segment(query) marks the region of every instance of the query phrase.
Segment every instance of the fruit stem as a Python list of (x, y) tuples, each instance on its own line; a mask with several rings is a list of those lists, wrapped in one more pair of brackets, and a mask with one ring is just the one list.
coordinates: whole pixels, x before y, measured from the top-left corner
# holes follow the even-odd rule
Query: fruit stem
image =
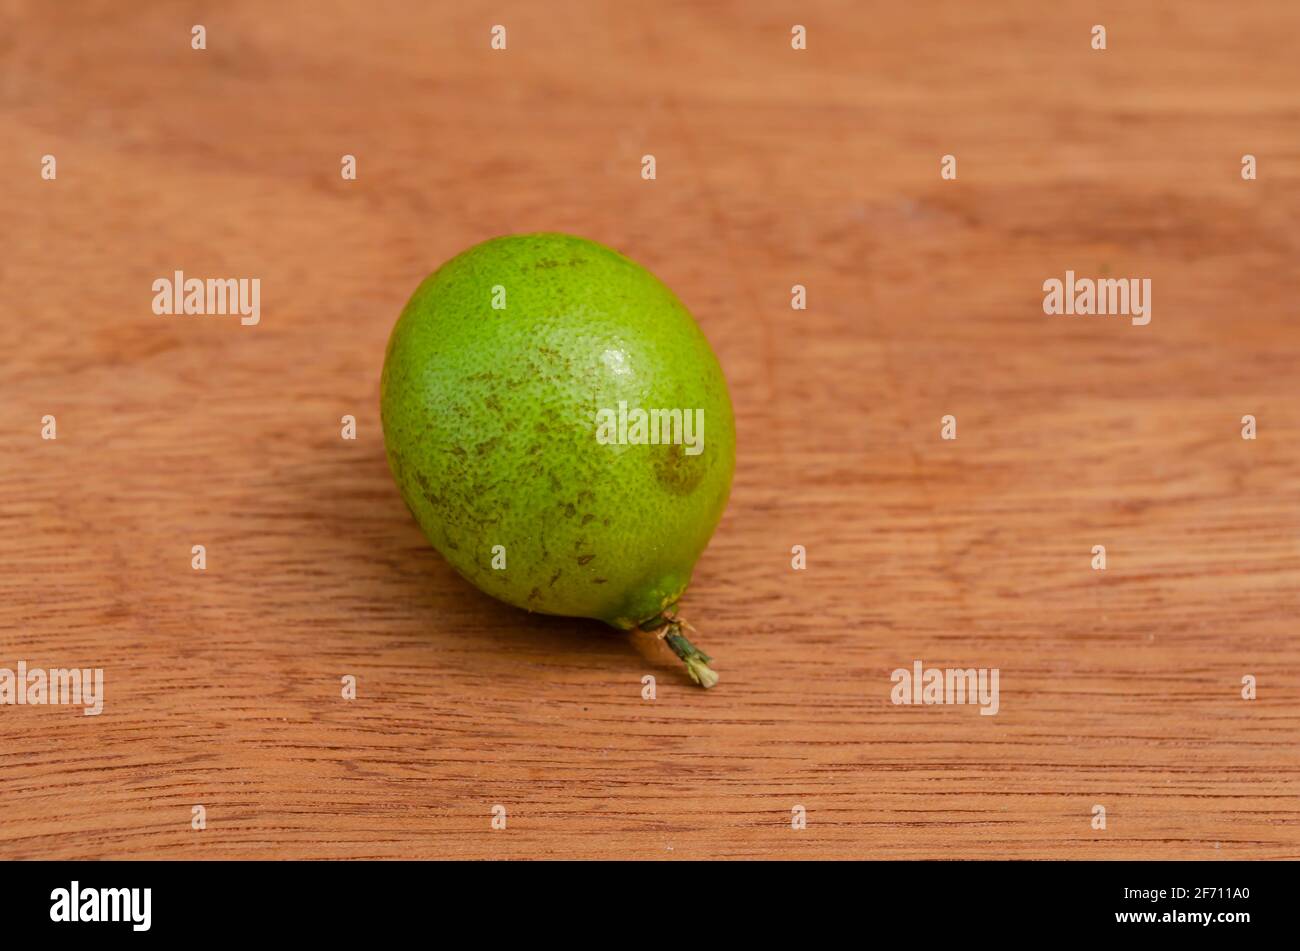
[(695, 647), (682, 632), (684, 628), (695, 630), (688, 622), (675, 616), (664, 613), (641, 625), (642, 629), (648, 631), (660, 631), (659, 636), (684, 663), (688, 673), (695, 682), (705, 688), (715, 687), (719, 680), (719, 675), (708, 666), (712, 658)]

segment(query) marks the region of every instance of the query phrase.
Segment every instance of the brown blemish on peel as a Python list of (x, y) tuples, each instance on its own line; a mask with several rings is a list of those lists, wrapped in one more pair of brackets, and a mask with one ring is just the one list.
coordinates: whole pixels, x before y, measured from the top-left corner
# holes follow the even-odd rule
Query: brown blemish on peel
[(688, 495), (699, 485), (708, 468), (702, 455), (688, 456), (681, 445), (670, 444), (660, 446), (655, 454), (654, 469), (657, 482), (667, 490), (676, 495)]

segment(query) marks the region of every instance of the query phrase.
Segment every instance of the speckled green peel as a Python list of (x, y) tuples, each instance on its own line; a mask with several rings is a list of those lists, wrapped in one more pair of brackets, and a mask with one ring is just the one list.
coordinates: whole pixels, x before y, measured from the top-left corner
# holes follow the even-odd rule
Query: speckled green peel
[[(563, 234), (535, 234), (494, 239), (475, 246), (443, 265), (420, 285), (406, 306), (390, 337), (381, 382), (381, 411), (388, 461), (402, 495), (428, 539), (465, 578), (490, 595), (533, 612), (600, 619), (621, 630), (656, 629), (703, 687), (717, 683), (706, 657), (687, 641), (674, 611), (726, 505), (734, 467), (734, 422), (725, 380), (707, 341), (679, 300), (648, 271), (606, 246)], [(703, 437), (697, 454), (679, 440), (659, 444), (603, 443), (597, 438), (598, 410), (616, 411), (621, 402), (631, 409), (702, 411)]]

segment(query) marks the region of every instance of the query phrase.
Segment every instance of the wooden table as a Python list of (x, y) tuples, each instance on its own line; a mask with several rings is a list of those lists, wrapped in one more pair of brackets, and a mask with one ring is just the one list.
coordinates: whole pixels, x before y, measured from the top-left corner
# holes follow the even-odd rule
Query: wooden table
[[(1300, 858), (1300, 332), (1297, 321), (1300, 196), (1300, 5), (1277, 3), (924, 3), (886, 5), (746, 3), (693, 5), (334, 3), (291, 8), (226, 2), (205, 12), (206, 50), (191, 49), (191, 7), (13, 3), (0, 16), (0, 166), (5, 247), (0, 268), (0, 665), (103, 667), (108, 695), (98, 718), (64, 706), (0, 706), (0, 857)], [(564, 230), (612, 244), (656, 271), (690, 306), (725, 365), (738, 417), (739, 463), (731, 504), (683, 603), (724, 681), (708, 693), (690, 684), (668, 652), (583, 622), (530, 616), (480, 596), (430, 549), (401, 502), (384, 463), (377, 384), (387, 332), (414, 285), (444, 259), (489, 235)], [(1043, 282), (1066, 274), (1152, 279), (1152, 321), (1044, 315)], [(151, 281), (173, 274), (261, 279), (261, 319), (155, 316)], [(925, 666), (998, 668), (1001, 707), (891, 704), (891, 670)], [(489, 49), (495, 23), (508, 27), (506, 51)], [(790, 48), (793, 23), (807, 26), (807, 50)], [(791, 309), (791, 285), (807, 287), (807, 310)], [(356, 416), (358, 439), (339, 438), (343, 415)], [(1090, 48), (1096, 21), (1107, 26), (1107, 50)], [(957, 440), (940, 439), (942, 416), (957, 418)], [(343, 155), (357, 156), (357, 180), (341, 178)], [(1257, 156), (1258, 180), (1242, 179), (1245, 153)], [(957, 157), (957, 179), (940, 178), (943, 155)], [(641, 179), (642, 155), (656, 156), (656, 180)], [(793, 545), (806, 546), (807, 570), (791, 569)]]

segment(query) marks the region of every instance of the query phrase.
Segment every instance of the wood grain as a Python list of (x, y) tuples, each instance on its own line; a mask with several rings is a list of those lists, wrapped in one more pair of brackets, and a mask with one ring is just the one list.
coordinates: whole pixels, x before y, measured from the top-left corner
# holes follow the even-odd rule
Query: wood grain
[[(1277, 3), (776, 4), (8, 3), (0, 8), (0, 213), (7, 239), (0, 272), (0, 665), (104, 667), (108, 698), (99, 718), (60, 706), (0, 706), (0, 857), (1300, 858), (1300, 346), (1296, 294), (1300, 255), (1300, 5)], [(529, 616), (480, 596), (431, 551), (399, 499), (384, 462), (376, 389), (387, 331), (416, 282), (450, 255), (483, 238), (533, 230), (573, 231), (618, 247), (658, 273), (690, 305), (726, 367), (741, 442), (733, 499), (684, 604), (724, 680), (709, 693), (688, 684), (670, 655), (583, 622)], [(1043, 315), (1041, 282), (1064, 272), (1153, 279), (1152, 324)], [(262, 323), (153, 316), (151, 281), (173, 272), (262, 279)], [(926, 665), (1000, 668), (1001, 710), (890, 704), (891, 670)], [(808, 26), (808, 50), (790, 50), (791, 23)], [(488, 49), (492, 24), (508, 26), (508, 50)], [(359, 440), (339, 439), (341, 415), (357, 416)], [(1089, 49), (1092, 24), (1108, 26), (1108, 50)], [(939, 179), (941, 155), (957, 155), (958, 180)], [(190, 49), (191, 24), (207, 26), (208, 50)], [(1259, 180), (1241, 179), (1242, 154), (1258, 156)], [(958, 440), (939, 439), (942, 415), (958, 417)], [(790, 309), (792, 284), (808, 287), (808, 310)], [(657, 156), (657, 181), (640, 179), (642, 154)], [(208, 570), (190, 569), (193, 544), (207, 545)], [(45, 153), (58, 157), (58, 180), (40, 180)], [(39, 438), (43, 415), (57, 416), (58, 440)], [(1259, 439), (1240, 438), (1242, 415), (1258, 418)], [(339, 157), (351, 153), (360, 177), (342, 181)], [(507, 807), (508, 829), (489, 828), (493, 804)], [(1094, 544), (1107, 546), (1108, 570), (1090, 569)], [(807, 546), (807, 571), (790, 569), (794, 544)], [(643, 674), (658, 678), (657, 700), (641, 700)], [(357, 700), (340, 698), (343, 675), (358, 677)], [(1240, 698), (1245, 674), (1258, 677), (1258, 699)], [(807, 808), (808, 828), (791, 830), (793, 806)]]

